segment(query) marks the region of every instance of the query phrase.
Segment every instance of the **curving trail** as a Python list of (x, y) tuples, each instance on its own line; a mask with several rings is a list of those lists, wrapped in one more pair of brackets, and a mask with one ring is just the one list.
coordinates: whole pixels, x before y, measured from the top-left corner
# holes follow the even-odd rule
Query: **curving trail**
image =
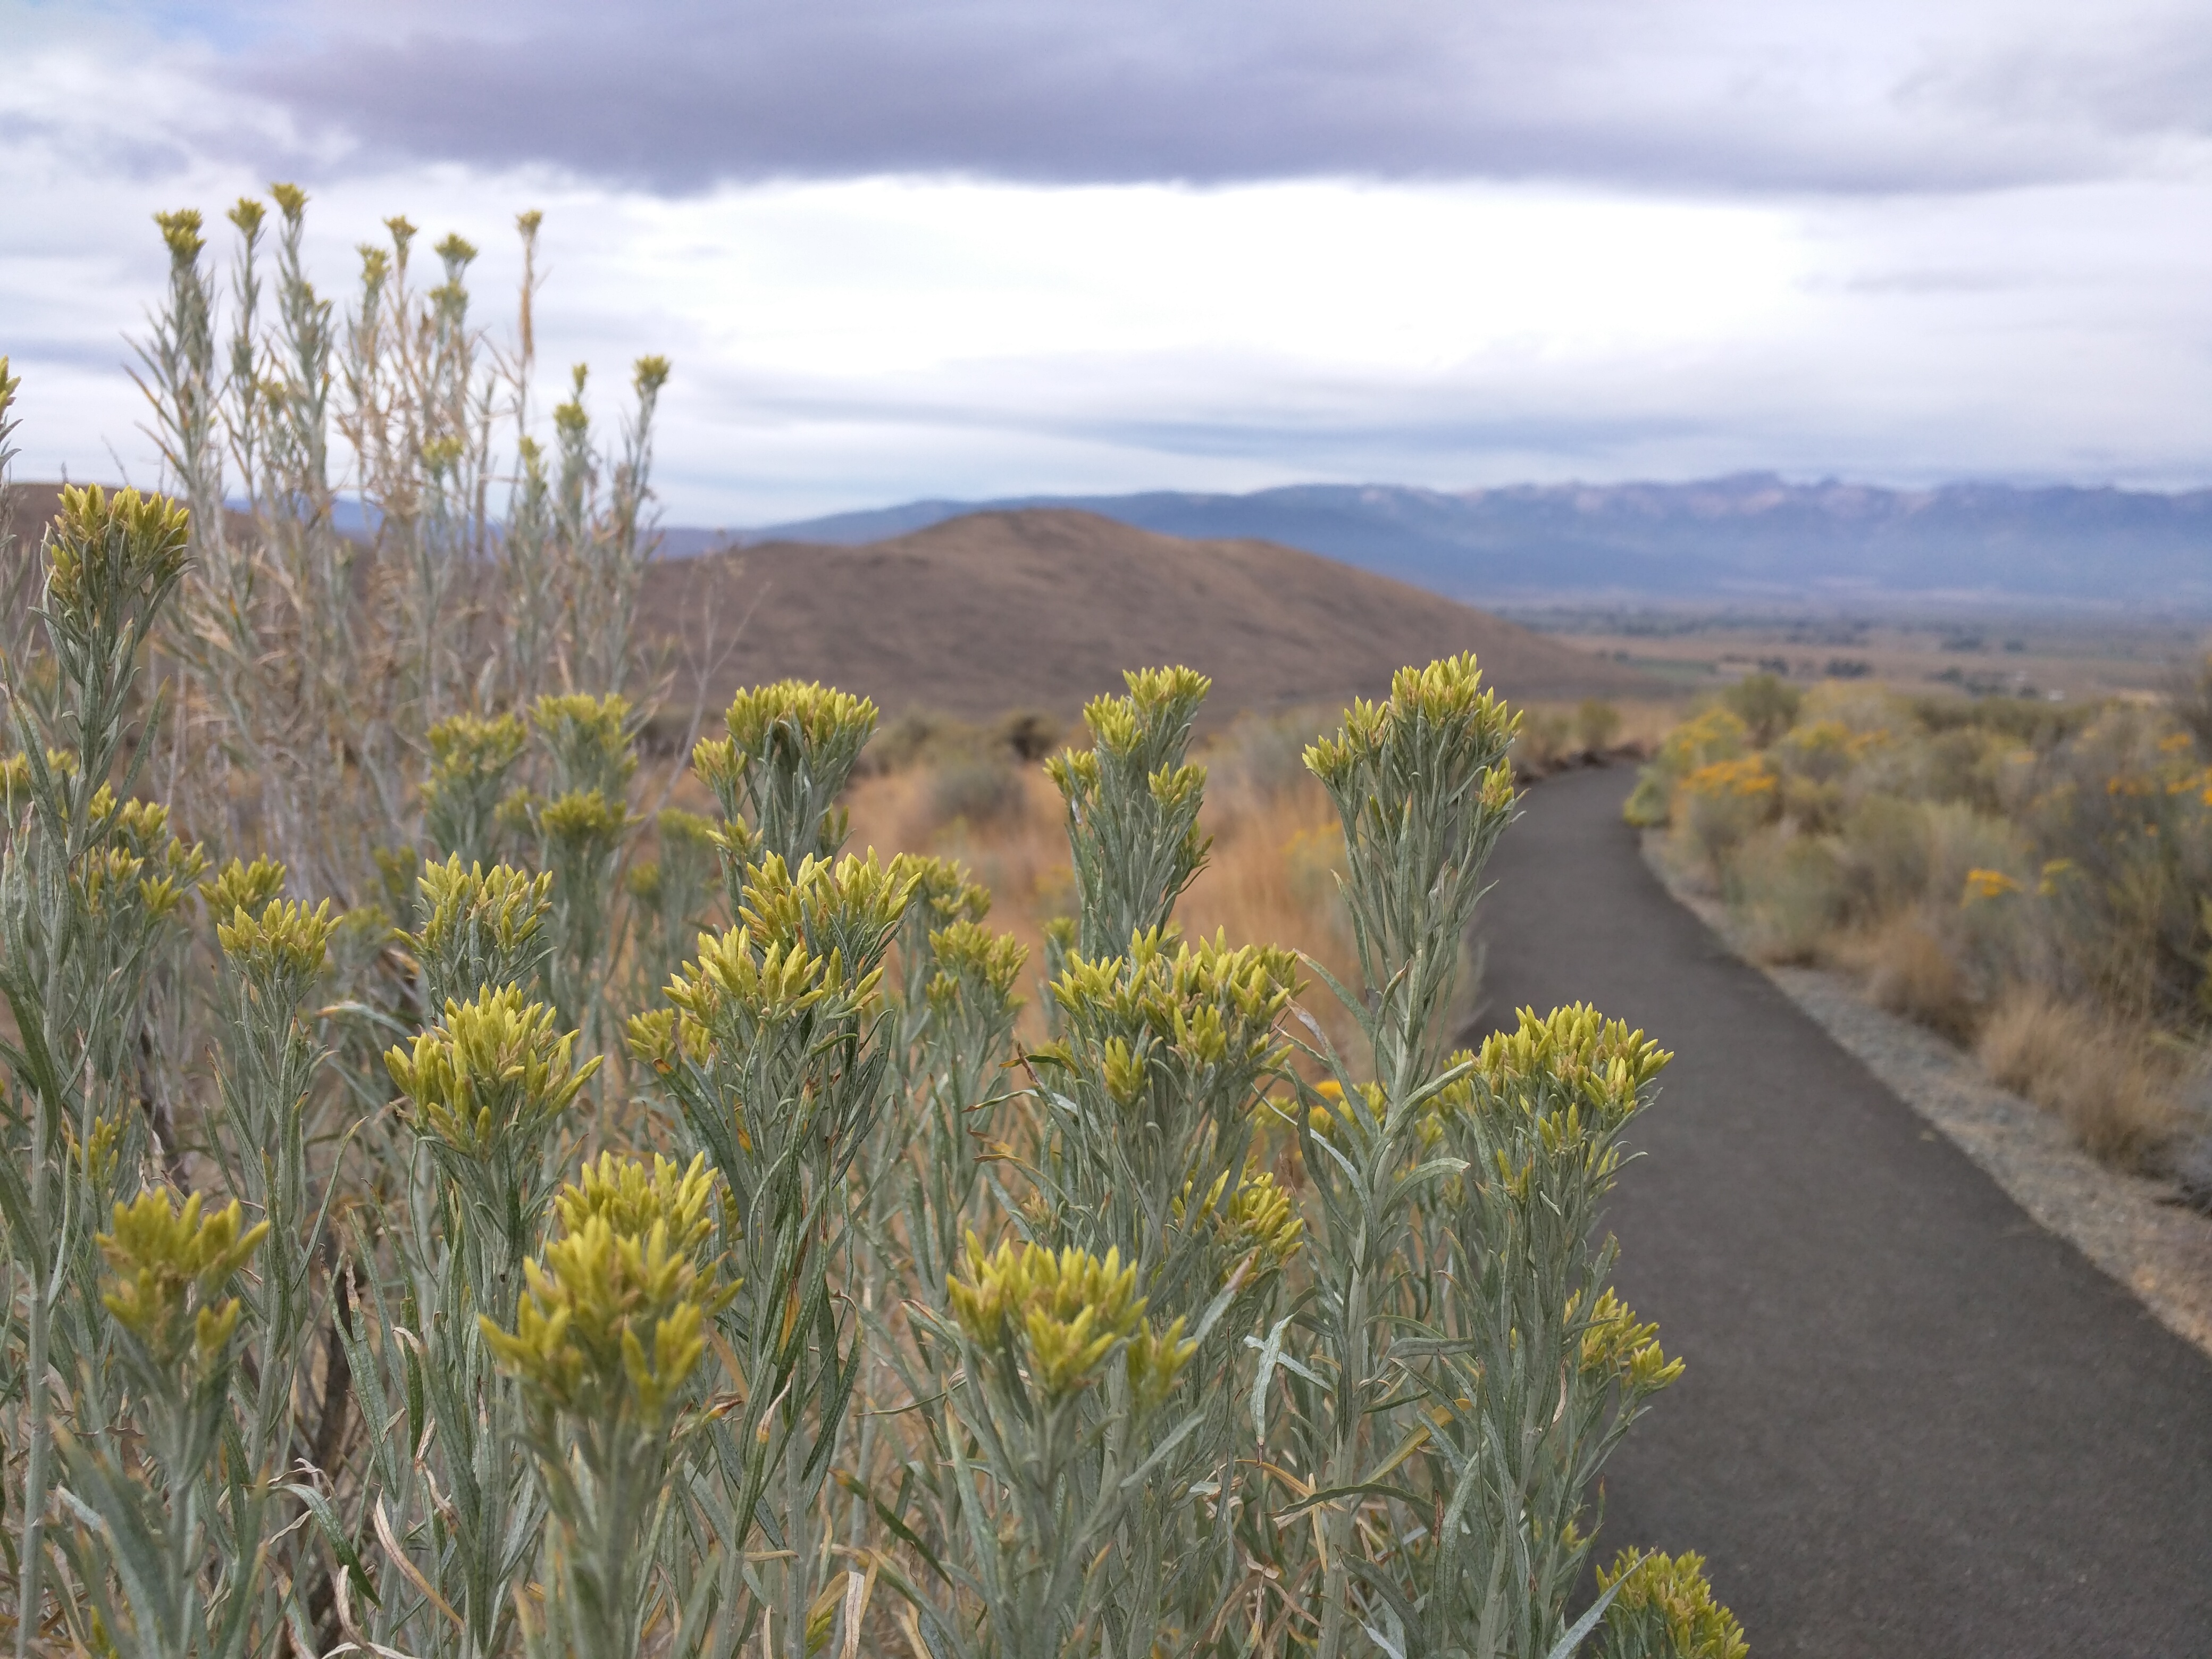
[(1508, 1020), (1513, 1006), (1588, 1000), (1644, 1028), (1677, 1054), (1609, 1211), (1623, 1250), (1618, 1288), (1689, 1368), (1637, 1426), (1610, 1470), (1601, 1554), (1629, 1543), (1705, 1553), (1717, 1592), (1742, 1619), (1754, 1659), (2212, 1656), (2212, 1361), (2169, 1333), (2068, 1244), (2037, 1227), (2001, 1190), (1669, 896), (1645, 867), (1619, 813), (1633, 775), (1616, 769), (1565, 774), (1534, 790), (1494, 855), (1475, 930), (1486, 951), (1481, 1028)]

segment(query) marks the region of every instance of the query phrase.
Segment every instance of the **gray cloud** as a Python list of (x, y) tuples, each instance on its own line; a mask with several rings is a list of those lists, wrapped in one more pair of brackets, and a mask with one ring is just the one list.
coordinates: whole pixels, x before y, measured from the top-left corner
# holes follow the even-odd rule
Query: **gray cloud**
[(379, 7), (374, 37), (335, 9), (222, 58), (234, 88), (277, 101), (314, 138), (350, 142), (362, 165), (447, 158), (489, 166), (550, 164), (623, 185), (681, 194), (730, 180), (937, 171), (1052, 183), (1176, 179), (1211, 183), (1328, 174), (1394, 178), (1536, 178), (1689, 189), (1889, 192), (1978, 188), (2124, 173), (2162, 139), (2205, 134), (2204, 70), (2212, 61), (2212, 14), (2118, 1), (2095, 12), (1960, 5), (1950, 19), (1902, 0), (1089, 0), (1084, 4), (1021, 0), (770, 0), (617, 7), (552, 0), (522, 9), (471, 0)]

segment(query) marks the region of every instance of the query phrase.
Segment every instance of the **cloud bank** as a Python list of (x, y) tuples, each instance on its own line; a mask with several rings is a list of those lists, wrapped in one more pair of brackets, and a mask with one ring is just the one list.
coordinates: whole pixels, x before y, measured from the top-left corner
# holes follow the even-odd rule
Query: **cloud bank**
[(477, 314), (501, 327), (514, 278), (512, 214), (543, 206), (552, 279), (538, 315), (547, 376), (588, 359), (607, 386), (642, 351), (675, 358), (660, 451), (667, 511), (681, 523), (752, 524), (903, 499), (1384, 480), (1455, 488), (1533, 479), (1688, 478), (1752, 468), (1916, 484), (1966, 477), (2185, 486), (2212, 477), (2212, 11), (2167, 3), (1719, 3), (1717, 0), (1428, 0), (890, 3), (494, 8), (481, 3), (58, 8), (0, 0), (11, 71), (0, 78), (0, 348), (26, 375), (26, 474), (149, 475), (125, 343), (163, 281), (155, 210), (224, 204), (280, 177), (307, 184), (316, 279), (343, 304), (360, 244), (393, 211), (478, 243)]
[(397, 2), (310, 12), (224, 63), (229, 83), (285, 106), (305, 130), (358, 145), (363, 158), (459, 158), (493, 167), (545, 161), (635, 188), (678, 192), (759, 179), (943, 172), (1034, 183), (1221, 182), (1328, 175), (1399, 179), (1546, 179), (1689, 191), (1946, 191), (2105, 176), (2154, 165), (2162, 146), (2204, 139), (2212, 121), (2212, 11), (2169, 0), (2112, 0), (2094, 9), (2044, 0), (822, 0), (616, 6), (556, 0), (531, 6)]

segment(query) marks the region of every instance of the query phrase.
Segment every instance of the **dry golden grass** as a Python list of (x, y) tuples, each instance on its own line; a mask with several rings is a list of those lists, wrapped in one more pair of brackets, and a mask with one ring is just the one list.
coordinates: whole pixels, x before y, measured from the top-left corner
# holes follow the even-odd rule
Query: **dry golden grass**
[(2090, 1152), (2118, 1164), (2139, 1166), (2169, 1139), (2179, 1118), (2171, 1068), (2161, 1063), (2148, 1031), (2033, 985), (2016, 984), (2003, 993), (1982, 1024), (1976, 1051), (1994, 1081), (2056, 1112)]
[[(1214, 838), (1211, 857), (1177, 908), (1176, 920), (1188, 937), (1224, 932), (1230, 942), (1289, 945), (1310, 955), (1348, 983), (1355, 971), (1332, 876), (1341, 865), (1343, 843), (1334, 811), (1317, 784), (1304, 777), (1269, 788), (1245, 782), (1224, 767), (1201, 817), (1201, 827)], [(847, 794), (852, 850), (872, 848), (885, 858), (902, 852), (937, 854), (961, 861), (994, 895), (992, 925), (1018, 938), (1030, 951), (1032, 968), (1042, 968), (1044, 923), (1074, 908), (1073, 878), (1059, 793), (1036, 766), (1015, 769), (1022, 808), (980, 821), (945, 817), (936, 766), (923, 764), (858, 780)], [(1346, 1043), (1352, 1035), (1351, 1023), (1324, 991), (1303, 1000), (1335, 1042)]]
[(1934, 930), (1917, 915), (1909, 911), (1893, 915), (1873, 928), (1840, 939), (1834, 952), (1838, 962), (1864, 975), (1869, 997), (1881, 1007), (1910, 1018), (1961, 1042), (1972, 1037), (1978, 1012), (1966, 976)]
[(1684, 716), (1680, 700), (1645, 698), (1593, 699), (1573, 702), (1552, 700), (1515, 703), (1522, 716), (1522, 726), (1512, 753), (1516, 767), (1524, 775), (1540, 776), (1562, 768), (1583, 763), (1591, 757), (1650, 757)]

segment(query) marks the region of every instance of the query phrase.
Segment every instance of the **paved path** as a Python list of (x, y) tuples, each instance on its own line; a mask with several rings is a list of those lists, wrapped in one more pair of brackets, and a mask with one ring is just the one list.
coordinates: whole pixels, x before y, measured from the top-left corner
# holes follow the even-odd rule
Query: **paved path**
[(1664, 892), (1618, 817), (1632, 775), (1619, 769), (1565, 775), (1539, 786), (1494, 857), (1477, 932), (1487, 948), (1483, 1018), (1583, 999), (1642, 1026), (1676, 1054), (1608, 1217), (1623, 1245), (1619, 1288), (1689, 1368), (1632, 1432), (1610, 1470), (1603, 1553), (1630, 1542), (1705, 1553), (1718, 1594), (1742, 1618), (1754, 1659), (1863, 1655), (1871, 1659), (2212, 1655), (2212, 1362), (2163, 1328), (2065, 1243), (2036, 1227), (1993, 1183)]

